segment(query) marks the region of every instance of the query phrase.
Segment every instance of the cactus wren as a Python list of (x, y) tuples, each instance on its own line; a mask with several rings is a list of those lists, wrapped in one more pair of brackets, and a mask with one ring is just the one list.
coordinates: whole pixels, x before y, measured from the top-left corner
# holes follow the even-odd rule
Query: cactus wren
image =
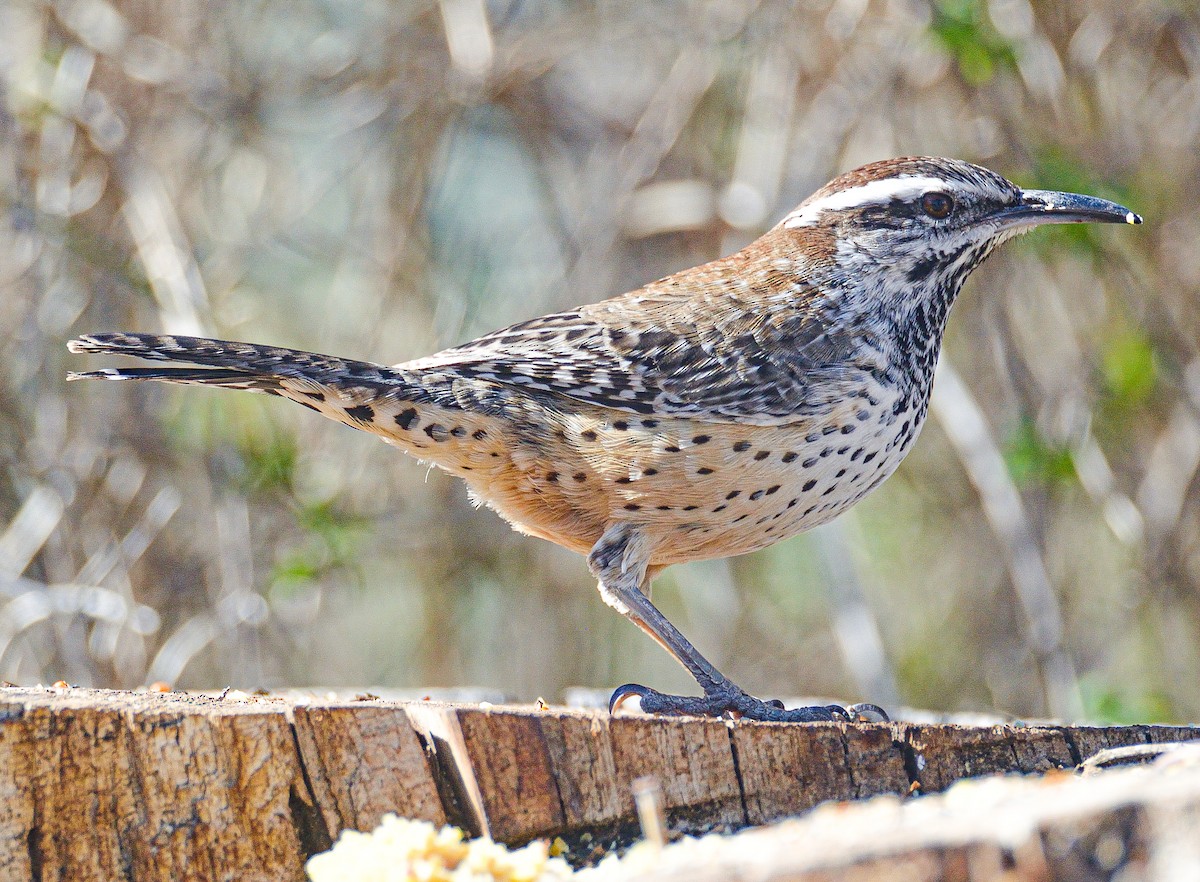
[(672, 696), (632, 683), (615, 691), (609, 708), (636, 694), (644, 711), (803, 721), (873, 716), (835, 706), (791, 709), (749, 696), (708, 662), (648, 599), (648, 586), (668, 564), (748, 553), (834, 518), (885, 481), (911, 447), (924, 421), (946, 317), (968, 274), (1001, 242), (1042, 223), (1142, 221), (1123, 206), (1086, 195), (1020, 189), (992, 171), (955, 159), (912, 157), (871, 163), (828, 182), (762, 237), (736, 253), (601, 302), (523, 322), (431, 356), (390, 366), (261, 345), (175, 336), (118, 333), (86, 335), (69, 343), (72, 352), (129, 355), (174, 365), (73, 373), (70, 378), (145, 379), (247, 390), (281, 396), (400, 448), (463, 479), (475, 498), (492, 507), (516, 529), (585, 554), (603, 599), (661, 644), (696, 678), (704, 697)]

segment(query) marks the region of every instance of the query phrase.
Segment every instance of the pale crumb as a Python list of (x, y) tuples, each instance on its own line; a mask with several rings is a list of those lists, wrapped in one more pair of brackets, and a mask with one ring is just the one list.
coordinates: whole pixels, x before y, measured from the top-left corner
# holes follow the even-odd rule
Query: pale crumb
[[(439, 828), (428, 822), (403, 819), (389, 813), (372, 833), (345, 830), (331, 850), (314, 856), (307, 862), (306, 869), (311, 882), (480, 882), (552, 882), (569, 878), (573, 874), (566, 862), (550, 855), (562, 840), (551, 846), (541, 839), (514, 851), (487, 838), (466, 841), (460, 829), (450, 826)], [(567, 850), (563, 842), (558, 853)]]

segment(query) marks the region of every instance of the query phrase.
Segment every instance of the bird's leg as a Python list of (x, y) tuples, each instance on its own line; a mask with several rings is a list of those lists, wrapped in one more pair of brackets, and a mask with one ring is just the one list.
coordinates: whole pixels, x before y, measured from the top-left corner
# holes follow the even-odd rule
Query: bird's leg
[(865, 707), (859, 714), (836, 705), (787, 709), (778, 701), (763, 701), (748, 694), (718, 671), (651, 602), (641, 588), (647, 580), (649, 544), (644, 534), (631, 524), (617, 524), (607, 530), (588, 556), (589, 567), (599, 580), (599, 590), (605, 601), (635, 623), (680, 662), (694, 677), (704, 693), (703, 697), (670, 695), (637, 684), (628, 684), (617, 689), (610, 700), (610, 711), (631, 695), (639, 696), (643, 712), (672, 715), (720, 716), (726, 713), (757, 720), (805, 722), (858, 719), (877, 715)]

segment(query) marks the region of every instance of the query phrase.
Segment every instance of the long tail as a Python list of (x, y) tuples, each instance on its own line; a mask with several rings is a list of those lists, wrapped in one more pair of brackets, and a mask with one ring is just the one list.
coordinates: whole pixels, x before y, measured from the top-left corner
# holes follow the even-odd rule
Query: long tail
[[(455, 393), (453, 379), (437, 372), (418, 372), (291, 349), (213, 339), (129, 333), (87, 334), (67, 343), (71, 352), (122, 355), (173, 364), (169, 366), (110, 368), (68, 374), (68, 379), (149, 380), (230, 388), (275, 395), (290, 399), (341, 423), (373, 433), (422, 458), (454, 470), (456, 442), (467, 433), (461, 426), (474, 425), (482, 415)], [(198, 367), (183, 367), (178, 363), (189, 363)]]
[(155, 380), (174, 383), (208, 385), (279, 394), (286, 389), (342, 385), (394, 386), (404, 380), (402, 375), (382, 365), (343, 359), (305, 351), (223, 340), (177, 336), (128, 333), (86, 334), (67, 343), (72, 353), (108, 353), (157, 361), (190, 363), (204, 367), (107, 368), (93, 371), (68, 373), (67, 379)]

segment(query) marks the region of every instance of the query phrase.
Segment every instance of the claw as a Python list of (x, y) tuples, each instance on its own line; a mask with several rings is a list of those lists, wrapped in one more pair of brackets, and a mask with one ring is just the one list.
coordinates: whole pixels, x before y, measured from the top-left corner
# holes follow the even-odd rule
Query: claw
[(683, 696), (666, 694), (638, 684), (625, 684), (614, 691), (609, 703), (611, 714), (626, 700), (632, 696), (638, 696), (642, 713), (674, 716), (720, 716), (724, 709), (724, 704), (709, 697)]
[(636, 684), (625, 684), (617, 688), (610, 697), (608, 705), (610, 714), (614, 714), (624, 701), (632, 696), (636, 696), (640, 699), (644, 698), (651, 690), (646, 687)]
[(845, 709), (852, 722), (886, 723), (891, 721), (886, 711), (877, 705), (869, 703), (857, 703)]

